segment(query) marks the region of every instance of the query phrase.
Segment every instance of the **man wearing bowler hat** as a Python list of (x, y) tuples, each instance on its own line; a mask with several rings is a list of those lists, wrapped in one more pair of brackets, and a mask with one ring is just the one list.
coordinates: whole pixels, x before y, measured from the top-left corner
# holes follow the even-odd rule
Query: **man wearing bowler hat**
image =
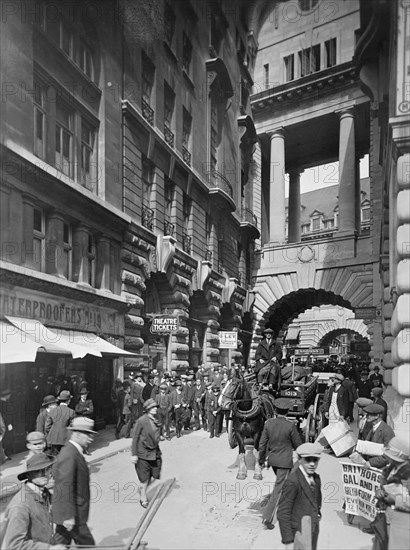
[(266, 328), (262, 333), (263, 337), (256, 350), (255, 355), (255, 365), (254, 369), (259, 383), (266, 382), (273, 390), (275, 384), (278, 388), (280, 384), (280, 367), (282, 359), (282, 349), (280, 343), (273, 337), (274, 331), (270, 328)]
[(68, 390), (62, 390), (58, 396), (59, 406), (51, 410), (49, 413), (45, 423), (45, 431), (47, 440), (47, 444), (50, 449), (52, 455), (57, 456), (64, 444), (66, 443), (68, 435), (67, 431), (67, 427), (75, 415), (74, 411), (68, 406), (72, 396)]
[(24, 482), (19, 491), (10, 502), (6, 510), (5, 517), (6, 528), (1, 547), (8, 550), (31, 550), (38, 549), (51, 550), (64, 549), (65, 545), (54, 543), (50, 507), (50, 495), (47, 489), (49, 483), (51, 468), (55, 460), (42, 453), (32, 456), (27, 462), (25, 471), (17, 475), (17, 479)]
[(45, 435), (45, 426), (46, 420), (50, 411), (57, 406), (57, 399), (52, 395), (48, 395), (44, 397), (43, 402), (41, 406), (43, 407), (38, 415), (36, 419), (36, 431), (41, 432)]
[[(299, 467), (292, 471), (285, 482), (278, 506), (278, 519), (283, 543), (286, 548), (292, 548), (297, 534), (301, 534), (303, 538), (307, 536), (310, 540), (312, 550), (316, 550), (319, 532), (319, 522), (321, 518), (321, 508), (322, 498), (320, 477), (316, 472), (323, 447), (314, 443), (304, 443), (296, 449), (299, 460)], [(305, 515), (311, 518), (311, 533), (302, 532), (302, 519)]]
[(72, 424), (67, 428), (70, 433), (70, 438), (59, 454), (53, 470), (55, 480), (52, 511), (53, 521), (56, 525), (55, 539), (57, 543), (69, 545), (73, 539), (77, 545), (95, 546), (95, 542), (87, 524), (89, 514), (90, 498), (89, 469), (83, 454), (94, 439), (94, 421), (86, 417), (77, 417), (72, 420)]
[(266, 421), (263, 430), (259, 446), (259, 462), (262, 468), (266, 460), (274, 471), (276, 478), (274, 489), (263, 511), (263, 517), (262, 522), (267, 529), (274, 529), (274, 518), (278, 501), (282, 492), (282, 488), (293, 466), (292, 454), (295, 449), (300, 446), (302, 442), (294, 422), (286, 417), (291, 404), (291, 400), (284, 398), (279, 398), (274, 401), (274, 405), (277, 416)]

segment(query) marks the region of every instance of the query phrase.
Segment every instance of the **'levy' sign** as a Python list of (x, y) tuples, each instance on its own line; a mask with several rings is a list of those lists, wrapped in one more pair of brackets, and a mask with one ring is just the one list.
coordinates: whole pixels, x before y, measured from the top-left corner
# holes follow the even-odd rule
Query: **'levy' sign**
[(219, 334), (220, 343), (219, 348), (222, 349), (236, 349), (237, 347), (237, 337), (238, 333), (235, 331), (220, 331)]

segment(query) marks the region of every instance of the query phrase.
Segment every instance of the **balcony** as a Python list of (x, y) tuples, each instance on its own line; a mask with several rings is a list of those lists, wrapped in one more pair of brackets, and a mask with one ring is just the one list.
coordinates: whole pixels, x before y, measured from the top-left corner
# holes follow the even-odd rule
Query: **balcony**
[(165, 125), (164, 128), (164, 133), (165, 141), (171, 146), (169, 147), (174, 147), (174, 138), (175, 138), (174, 134), (170, 129), (169, 127)]
[(150, 106), (148, 102), (144, 99), (142, 99), (142, 113), (144, 118), (152, 125), (154, 124), (154, 111)]
[(209, 185), (209, 193), (215, 200), (218, 204), (219, 207), (224, 207), (228, 206), (231, 211), (235, 211), (236, 207), (235, 203), (233, 199), (233, 191), (232, 186), (226, 177), (219, 172), (215, 170), (206, 173), (207, 181)]
[(142, 213), (141, 215), (142, 225), (151, 231), (153, 230), (154, 214), (154, 210), (143, 204), (142, 207)]
[(258, 229), (258, 220), (256, 216), (251, 209), (246, 207), (242, 207), (240, 221), (240, 225), (242, 230), (249, 231), (251, 234), (251, 238), (260, 238), (260, 233)]
[(184, 146), (182, 146), (182, 154), (184, 162), (190, 166), (191, 166), (191, 154), (188, 149)]
[(192, 237), (185, 233), (183, 233), (182, 238), (182, 247), (185, 253), (186, 252), (187, 254), (191, 254), (192, 246)]
[(164, 220), (164, 235), (167, 236), (174, 236), (175, 229), (175, 225), (168, 220)]

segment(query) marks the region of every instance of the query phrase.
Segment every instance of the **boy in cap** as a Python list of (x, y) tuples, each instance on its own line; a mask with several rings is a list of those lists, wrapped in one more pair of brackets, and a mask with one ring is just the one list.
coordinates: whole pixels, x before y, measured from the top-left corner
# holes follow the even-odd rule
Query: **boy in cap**
[(6, 527), (2, 544), (2, 548), (9, 550), (30, 550), (38, 548), (54, 550), (66, 548), (61, 544), (55, 544), (53, 540), (53, 532), (50, 511), (50, 495), (46, 487), (49, 483), (51, 468), (55, 460), (42, 453), (32, 456), (27, 462), (25, 471), (19, 474), (17, 478), (24, 482), (18, 493), (13, 497), (8, 506), (5, 513)]
[(43, 454), (46, 448), (46, 437), (42, 432), (34, 431), (27, 434), (26, 439), (26, 448), (30, 451), (27, 460), (28, 460), (33, 456), (37, 454)]
[(53, 521), (56, 525), (55, 540), (60, 544), (70, 545), (73, 539), (77, 545), (94, 546), (95, 544), (93, 537), (87, 525), (90, 503), (90, 478), (88, 466), (84, 457), (84, 452), (94, 439), (94, 421), (86, 417), (75, 417), (68, 428), (70, 435), (70, 439), (62, 449), (55, 463), (53, 472), (55, 481), (55, 486), (52, 511)]
[(274, 517), (283, 486), (293, 466), (292, 454), (294, 450), (300, 446), (302, 442), (294, 422), (286, 417), (291, 404), (291, 400), (284, 398), (279, 398), (274, 401), (274, 405), (277, 416), (274, 418), (269, 418), (265, 423), (259, 445), (259, 463), (262, 468), (266, 460), (272, 468), (276, 477), (275, 485), (272, 493), (263, 511), (263, 517), (262, 522), (267, 529), (274, 529)]
[(161, 426), (156, 417), (158, 407), (154, 399), (150, 398), (144, 404), (144, 408), (145, 414), (138, 419), (133, 430), (131, 451), (132, 453), (131, 462), (135, 464), (135, 468), (140, 484), (140, 503), (143, 508), (147, 508), (148, 504), (147, 489), (152, 479), (159, 479), (162, 466), (161, 452), (159, 446)]
[(285, 482), (279, 502), (277, 515), (279, 523), (282, 538), (282, 542), (286, 548), (292, 548), (295, 540), (296, 533), (301, 533), (302, 529), (302, 518), (308, 515), (311, 519), (311, 546), (312, 550), (316, 550), (319, 532), (319, 522), (321, 518), (321, 508), (322, 498), (320, 477), (316, 472), (323, 447), (314, 443), (304, 443), (297, 448), (296, 451), (299, 458), (299, 467), (292, 471)]

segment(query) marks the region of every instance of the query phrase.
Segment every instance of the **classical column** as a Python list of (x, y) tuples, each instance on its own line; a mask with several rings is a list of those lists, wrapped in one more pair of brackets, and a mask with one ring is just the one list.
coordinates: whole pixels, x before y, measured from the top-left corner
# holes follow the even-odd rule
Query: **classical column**
[(300, 188), (300, 176), (302, 172), (298, 169), (289, 170), (289, 196), (288, 219), (288, 242), (293, 243), (300, 242), (301, 238), (301, 211)]
[(355, 141), (354, 109), (351, 108), (338, 112), (340, 120), (339, 139), (339, 232), (343, 232), (354, 233), (356, 229), (356, 166)]
[(73, 231), (73, 249), (72, 253), (73, 269), (73, 281), (83, 284), (89, 285), (89, 264), (87, 255), (89, 243), (89, 231), (86, 226), (79, 224)]
[[(356, 230), (360, 233), (361, 223), (361, 204), (362, 200), (360, 184), (360, 157), (356, 155), (355, 182), (355, 218)], [(370, 195), (368, 198), (370, 199)]]
[(96, 284), (97, 288), (104, 290), (110, 291), (110, 240), (106, 237), (101, 236), (99, 239), (97, 244), (96, 263)]
[(271, 144), (270, 169), (270, 189), (269, 212), (269, 242), (282, 243), (285, 241), (285, 137), (283, 129), (278, 129), (270, 134)]
[(53, 212), (48, 217), (47, 222), (46, 245), (46, 272), (59, 277), (64, 277), (64, 250), (63, 246), (64, 228), (64, 220), (63, 215), (57, 212)]

